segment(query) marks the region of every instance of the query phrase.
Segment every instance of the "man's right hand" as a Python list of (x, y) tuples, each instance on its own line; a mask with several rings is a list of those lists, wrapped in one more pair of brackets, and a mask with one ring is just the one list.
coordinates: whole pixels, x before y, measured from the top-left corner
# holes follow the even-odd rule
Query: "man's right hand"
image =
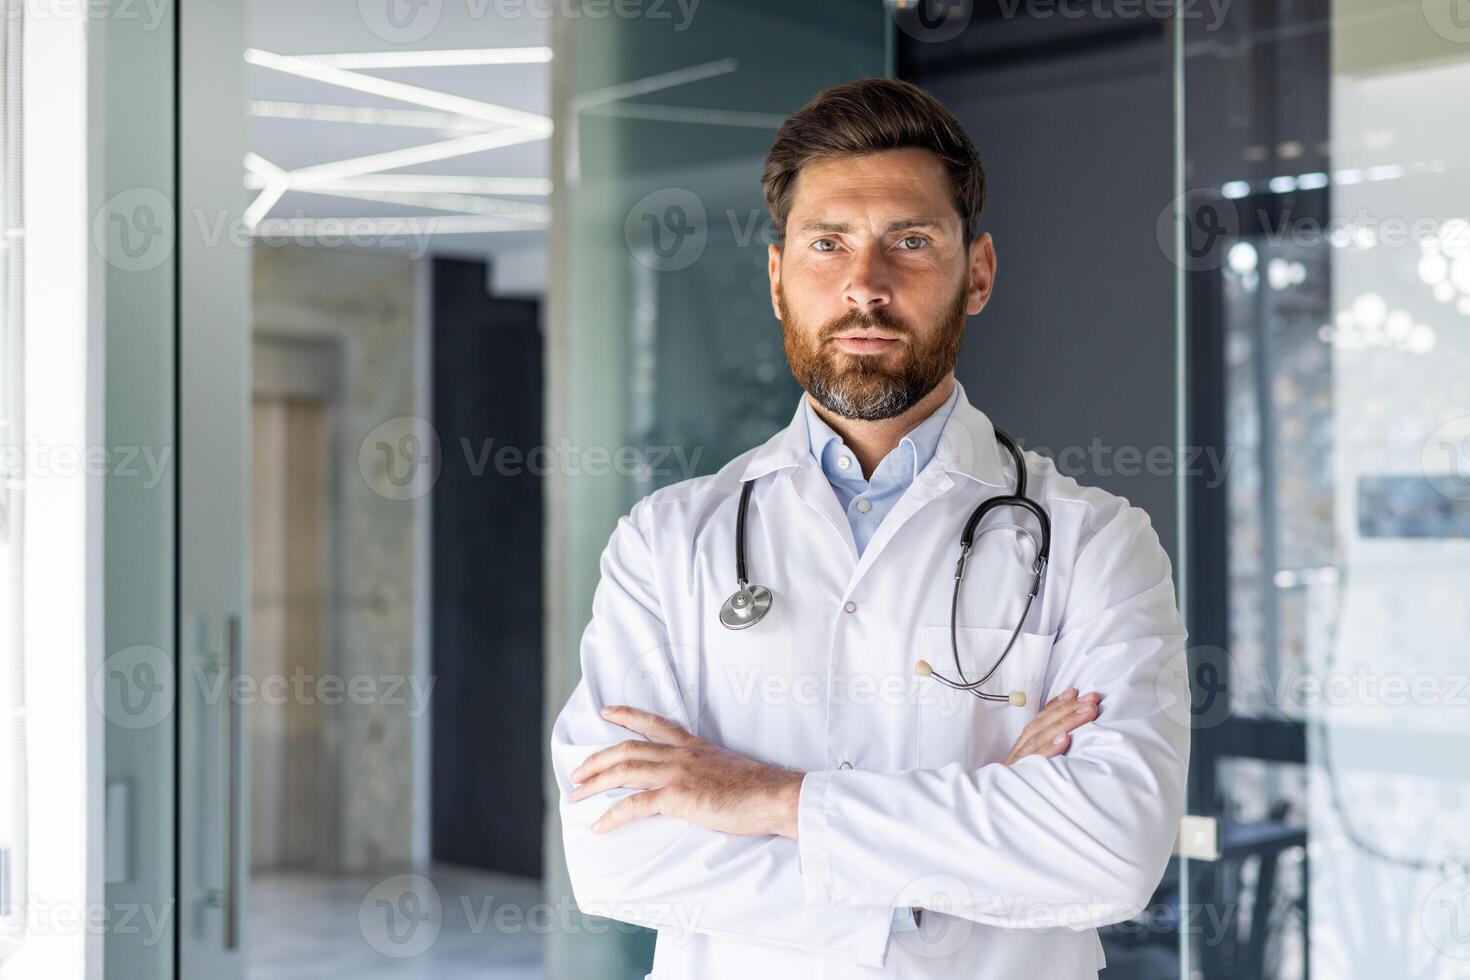
[(1008, 766), (1029, 755), (1052, 757), (1065, 753), (1070, 745), (1070, 732), (1097, 717), (1100, 707), (1101, 694), (1097, 692), (1089, 692), (1079, 698), (1076, 688), (1068, 688), (1046, 703), (1042, 710), (1026, 724), (1005, 763)]

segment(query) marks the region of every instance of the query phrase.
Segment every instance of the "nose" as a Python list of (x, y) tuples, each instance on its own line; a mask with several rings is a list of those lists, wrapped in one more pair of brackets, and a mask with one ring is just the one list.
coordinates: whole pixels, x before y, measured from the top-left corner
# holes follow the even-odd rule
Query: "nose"
[(871, 246), (858, 250), (849, 266), (849, 276), (844, 289), (844, 301), (852, 308), (866, 313), (889, 305), (892, 299), (891, 272), (883, 258), (881, 248)]

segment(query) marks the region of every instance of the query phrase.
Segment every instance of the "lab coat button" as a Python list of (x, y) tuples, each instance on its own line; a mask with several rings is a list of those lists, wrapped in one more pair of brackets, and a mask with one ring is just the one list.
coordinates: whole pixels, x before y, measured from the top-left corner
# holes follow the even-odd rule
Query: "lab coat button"
[(838, 768), (844, 770), (849, 770), (853, 768), (851, 762), (843, 760), (839, 765)]
[(849, 613), (855, 613), (857, 606), (855, 602), (848, 600), (844, 605), (844, 610)]

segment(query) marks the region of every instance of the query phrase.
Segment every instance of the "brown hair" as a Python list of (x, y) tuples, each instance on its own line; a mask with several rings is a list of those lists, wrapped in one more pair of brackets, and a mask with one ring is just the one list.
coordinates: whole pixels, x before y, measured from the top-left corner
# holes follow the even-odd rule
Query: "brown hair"
[(761, 182), (772, 221), (774, 240), (783, 244), (797, 177), (803, 165), (814, 160), (910, 147), (926, 149), (936, 153), (949, 176), (954, 204), (961, 218), (962, 238), (966, 245), (979, 234), (979, 218), (984, 205), (985, 178), (979, 155), (960, 123), (936, 98), (909, 82), (885, 78), (867, 78), (824, 89), (782, 123), (765, 161)]

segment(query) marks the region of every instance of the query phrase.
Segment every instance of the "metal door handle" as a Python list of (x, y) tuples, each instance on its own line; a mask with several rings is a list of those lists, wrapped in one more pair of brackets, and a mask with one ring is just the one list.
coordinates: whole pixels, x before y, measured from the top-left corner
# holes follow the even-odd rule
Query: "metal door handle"
[(227, 683), (226, 688), (228, 734), (226, 741), (226, 858), (224, 897), (224, 950), (238, 949), (242, 882), (239, 868), (241, 856), (241, 833), (239, 811), (242, 796), (240, 754), (242, 743), (241, 732), (242, 724), (240, 698), (232, 693), (241, 671), (241, 623), (239, 615), (231, 614), (226, 617), (225, 626)]

